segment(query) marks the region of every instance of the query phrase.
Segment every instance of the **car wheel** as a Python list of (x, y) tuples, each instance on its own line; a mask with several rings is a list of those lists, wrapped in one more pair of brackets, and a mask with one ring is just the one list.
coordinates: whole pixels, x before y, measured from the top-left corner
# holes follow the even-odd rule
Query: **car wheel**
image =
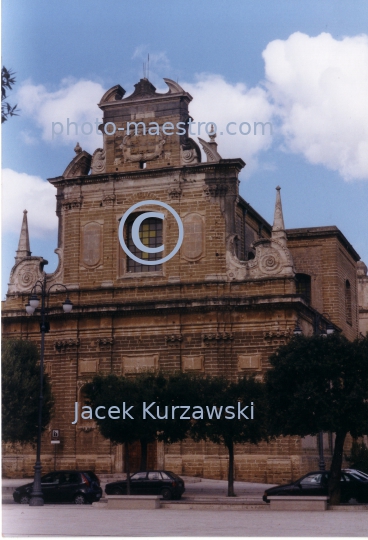
[(74, 503), (78, 505), (85, 504), (86, 504), (86, 499), (84, 495), (82, 494), (77, 494), (74, 498)]
[(161, 494), (164, 500), (171, 500), (172, 496), (171, 490), (166, 488), (161, 491)]
[(122, 495), (122, 491), (119, 488), (115, 488), (113, 489), (111, 494), (114, 495)]
[(30, 497), (27, 495), (21, 495), (20, 500), (19, 498), (19, 503), (22, 504), (29, 504), (30, 500)]

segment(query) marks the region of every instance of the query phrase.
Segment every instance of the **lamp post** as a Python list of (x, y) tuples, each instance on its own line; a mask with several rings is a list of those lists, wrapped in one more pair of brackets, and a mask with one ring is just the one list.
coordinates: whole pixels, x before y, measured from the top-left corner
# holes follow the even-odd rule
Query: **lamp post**
[[(36, 462), (34, 468), (35, 472), (34, 477), (34, 481), (29, 506), (43, 506), (44, 502), (41, 487), (41, 445), (42, 423), (43, 389), (43, 375), (44, 353), (45, 333), (49, 332), (49, 324), (46, 320), (47, 309), (46, 304), (46, 298), (48, 298), (51, 288), (55, 286), (61, 286), (68, 292), (67, 288), (62, 284), (54, 284), (47, 288), (46, 274), (42, 280), (38, 280), (32, 288), (29, 302), (26, 306), (26, 310), (27, 314), (32, 315), (39, 305), (39, 299), (37, 295), (37, 288), (41, 297), (41, 307), (40, 311), (41, 317), (40, 329), (41, 335), (40, 366), (40, 390), (38, 416), (37, 450)], [(72, 303), (67, 296), (63, 304), (63, 309), (65, 313), (70, 313), (73, 307)]]

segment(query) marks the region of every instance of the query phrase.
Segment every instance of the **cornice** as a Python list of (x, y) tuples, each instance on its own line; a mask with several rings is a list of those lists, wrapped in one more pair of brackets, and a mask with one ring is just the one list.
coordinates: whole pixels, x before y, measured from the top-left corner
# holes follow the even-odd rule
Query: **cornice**
[(202, 163), (177, 167), (171, 166), (154, 169), (149, 169), (133, 171), (110, 173), (105, 173), (81, 176), (73, 178), (67, 178), (60, 176), (52, 178), (48, 178), (49, 182), (56, 187), (60, 187), (74, 185), (81, 185), (105, 183), (110, 182), (137, 179), (146, 179), (152, 177), (157, 177), (170, 174), (174, 175), (190, 173), (205, 173), (222, 171), (225, 173), (232, 169), (239, 173), (241, 169), (245, 166), (245, 162), (240, 158), (234, 159), (223, 159), (215, 163)]
[[(84, 305), (73, 305), (73, 311), (66, 317), (60, 308), (54, 309), (50, 308), (48, 314), (49, 319), (61, 319), (65, 320), (89, 317), (100, 317), (105, 315), (128, 316), (136, 315), (151, 312), (154, 314), (163, 313), (175, 313), (179, 310), (183, 310), (189, 312), (208, 312), (213, 310), (228, 311), (247, 309), (271, 309), (286, 308), (303, 309), (312, 314), (316, 311), (309, 307), (304, 298), (297, 294), (280, 295), (257, 296), (247, 297), (227, 297), (192, 299), (179, 299), (167, 301), (158, 301), (129, 302), (125, 304), (119, 303), (100, 303)], [(28, 316), (21, 310), (13, 311), (7, 310), (3, 310), (2, 315), (3, 319), (37, 322), (37, 316)]]

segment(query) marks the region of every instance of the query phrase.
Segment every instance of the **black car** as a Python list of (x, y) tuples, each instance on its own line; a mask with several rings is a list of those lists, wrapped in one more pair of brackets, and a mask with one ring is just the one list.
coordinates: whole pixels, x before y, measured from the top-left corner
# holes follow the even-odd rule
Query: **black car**
[[(41, 477), (41, 488), (45, 504), (46, 503), (73, 502), (76, 504), (84, 504), (99, 501), (102, 495), (102, 491), (98, 477), (91, 471), (74, 471), (57, 471), (49, 473)], [(15, 503), (28, 504), (30, 500), (33, 486), (33, 482), (16, 488), (13, 495)]]
[[(161, 495), (165, 500), (176, 499), (180, 499), (185, 490), (184, 480), (174, 473), (160, 470), (162, 471), (152, 471), (138, 472), (132, 475), (130, 479), (130, 493), (133, 495)], [(106, 485), (105, 492), (108, 495), (127, 495), (127, 480), (123, 480), (121, 481), (113, 482)]]
[[(263, 500), (269, 504), (268, 496), (280, 496), (287, 495), (304, 496), (312, 495), (323, 496), (328, 495), (328, 487), (329, 471), (315, 471), (307, 474), (295, 482), (289, 484), (277, 486), (266, 490), (263, 496)], [(347, 502), (351, 499), (354, 499), (358, 502), (368, 502), (368, 474), (354, 469), (343, 469), (341, 476), (341, 502)]]

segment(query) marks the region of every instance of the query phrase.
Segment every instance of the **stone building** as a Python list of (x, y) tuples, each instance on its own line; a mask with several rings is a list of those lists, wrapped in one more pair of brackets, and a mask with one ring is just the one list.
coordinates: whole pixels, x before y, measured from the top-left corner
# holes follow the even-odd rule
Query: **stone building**
[[(209, 130), (209, 141), (199, 139), (207, 159), (203, 163), (200, 149), (188, 132), (190, 94), (167, 78), (168, 93), (160, 94), (147, 79), (141, 79), (130, 96), (117, 84), (101, 98), (103, 146), (91, 155), (76, 145), (75, 156), (61, 176), (49, 180), (56, 192), (56, 211), (59, 221), (57, 253), (60, 261), (54, 274), (46, 274), (48, 286), (54, 285), (49, 300), (50, 332), (46, 334), (45, 369), (50, 376), (56, 401), (50, 429), (60, 429), (61, 443), (57, 450), (57, 468), (91, 468), (98, 473), (124, 471), (122, 448), (102, 439), (92, 419), (73, 425), (75, 401), (83, 403), (83, 385), (97, 373), (131, 374), (152, 369), (222, 375), (235, 380), (240, 374), (251, 373), (262, 379), (271, 353), (290, 338), (297, 323), (306, 335), (325, 329), (328, 321), (352, 340), (358, 335), (358, 305), (363, 313), (362, 331), (366, 331), (368, 299), (366, 267), (360, 262), (358, 268), (361, 304), (358, 300), (357, 275), (359, 256), (336, 226), (285, 230), (279, 186), (276, 190), (274, 221), (272, 227), (239, 194), (239, 174), (245, 164), (241, 158), (225, 159), (218, 152), (215, 133)], [(316, 437), (288, 437), (267, 444), (238, 446), (235, 459), (236, 479), (278, 483), (295, 478), (319, 463)], [(40, 342), (39, 317), (24, 312), (33, 284), (44, 275), (45, 259), (31, 255), (26, 212), (3, 311), (3, 335)], [(218, 445), (186, 441), (174, 445), (155, 444), (150, 447), (149, 466), (212, 478), (225, 478), (227, 466), (226, 451)], [(34, 449), (7, 447), (4, 451), (4, 470), (7, 475), (33, 474)], [(134, 222), (142, 213), (159, 211), (165, 218), (147, 217), (142, 223), (139, 236), (144, 244), (156, 249), (164, 243), (164, 252), (150, 253), (138, 250), (133, 233)], [(53, 449), (48, 431), (43, 435), (42, 455), (43, 471), (53, 468)], [(178, 241), (179, 225), (170, 209), (176, 211), (184, 227), (184, 240), (177, 254), (162, 264), (153, 262), (171, 253)], [(64, 314), (61, 307), (66, 292), (56, 284), (65, 284), (74, 306), (71, 314)], [(136, 204), (122, 227), (123, 240), (136, 261), (122, 249), (118, 234), (121, 217)], [(325, 434), (325, 456), (330, 460), (332, 439)], [(155, 200), (170, 207), (158, 206)]]

